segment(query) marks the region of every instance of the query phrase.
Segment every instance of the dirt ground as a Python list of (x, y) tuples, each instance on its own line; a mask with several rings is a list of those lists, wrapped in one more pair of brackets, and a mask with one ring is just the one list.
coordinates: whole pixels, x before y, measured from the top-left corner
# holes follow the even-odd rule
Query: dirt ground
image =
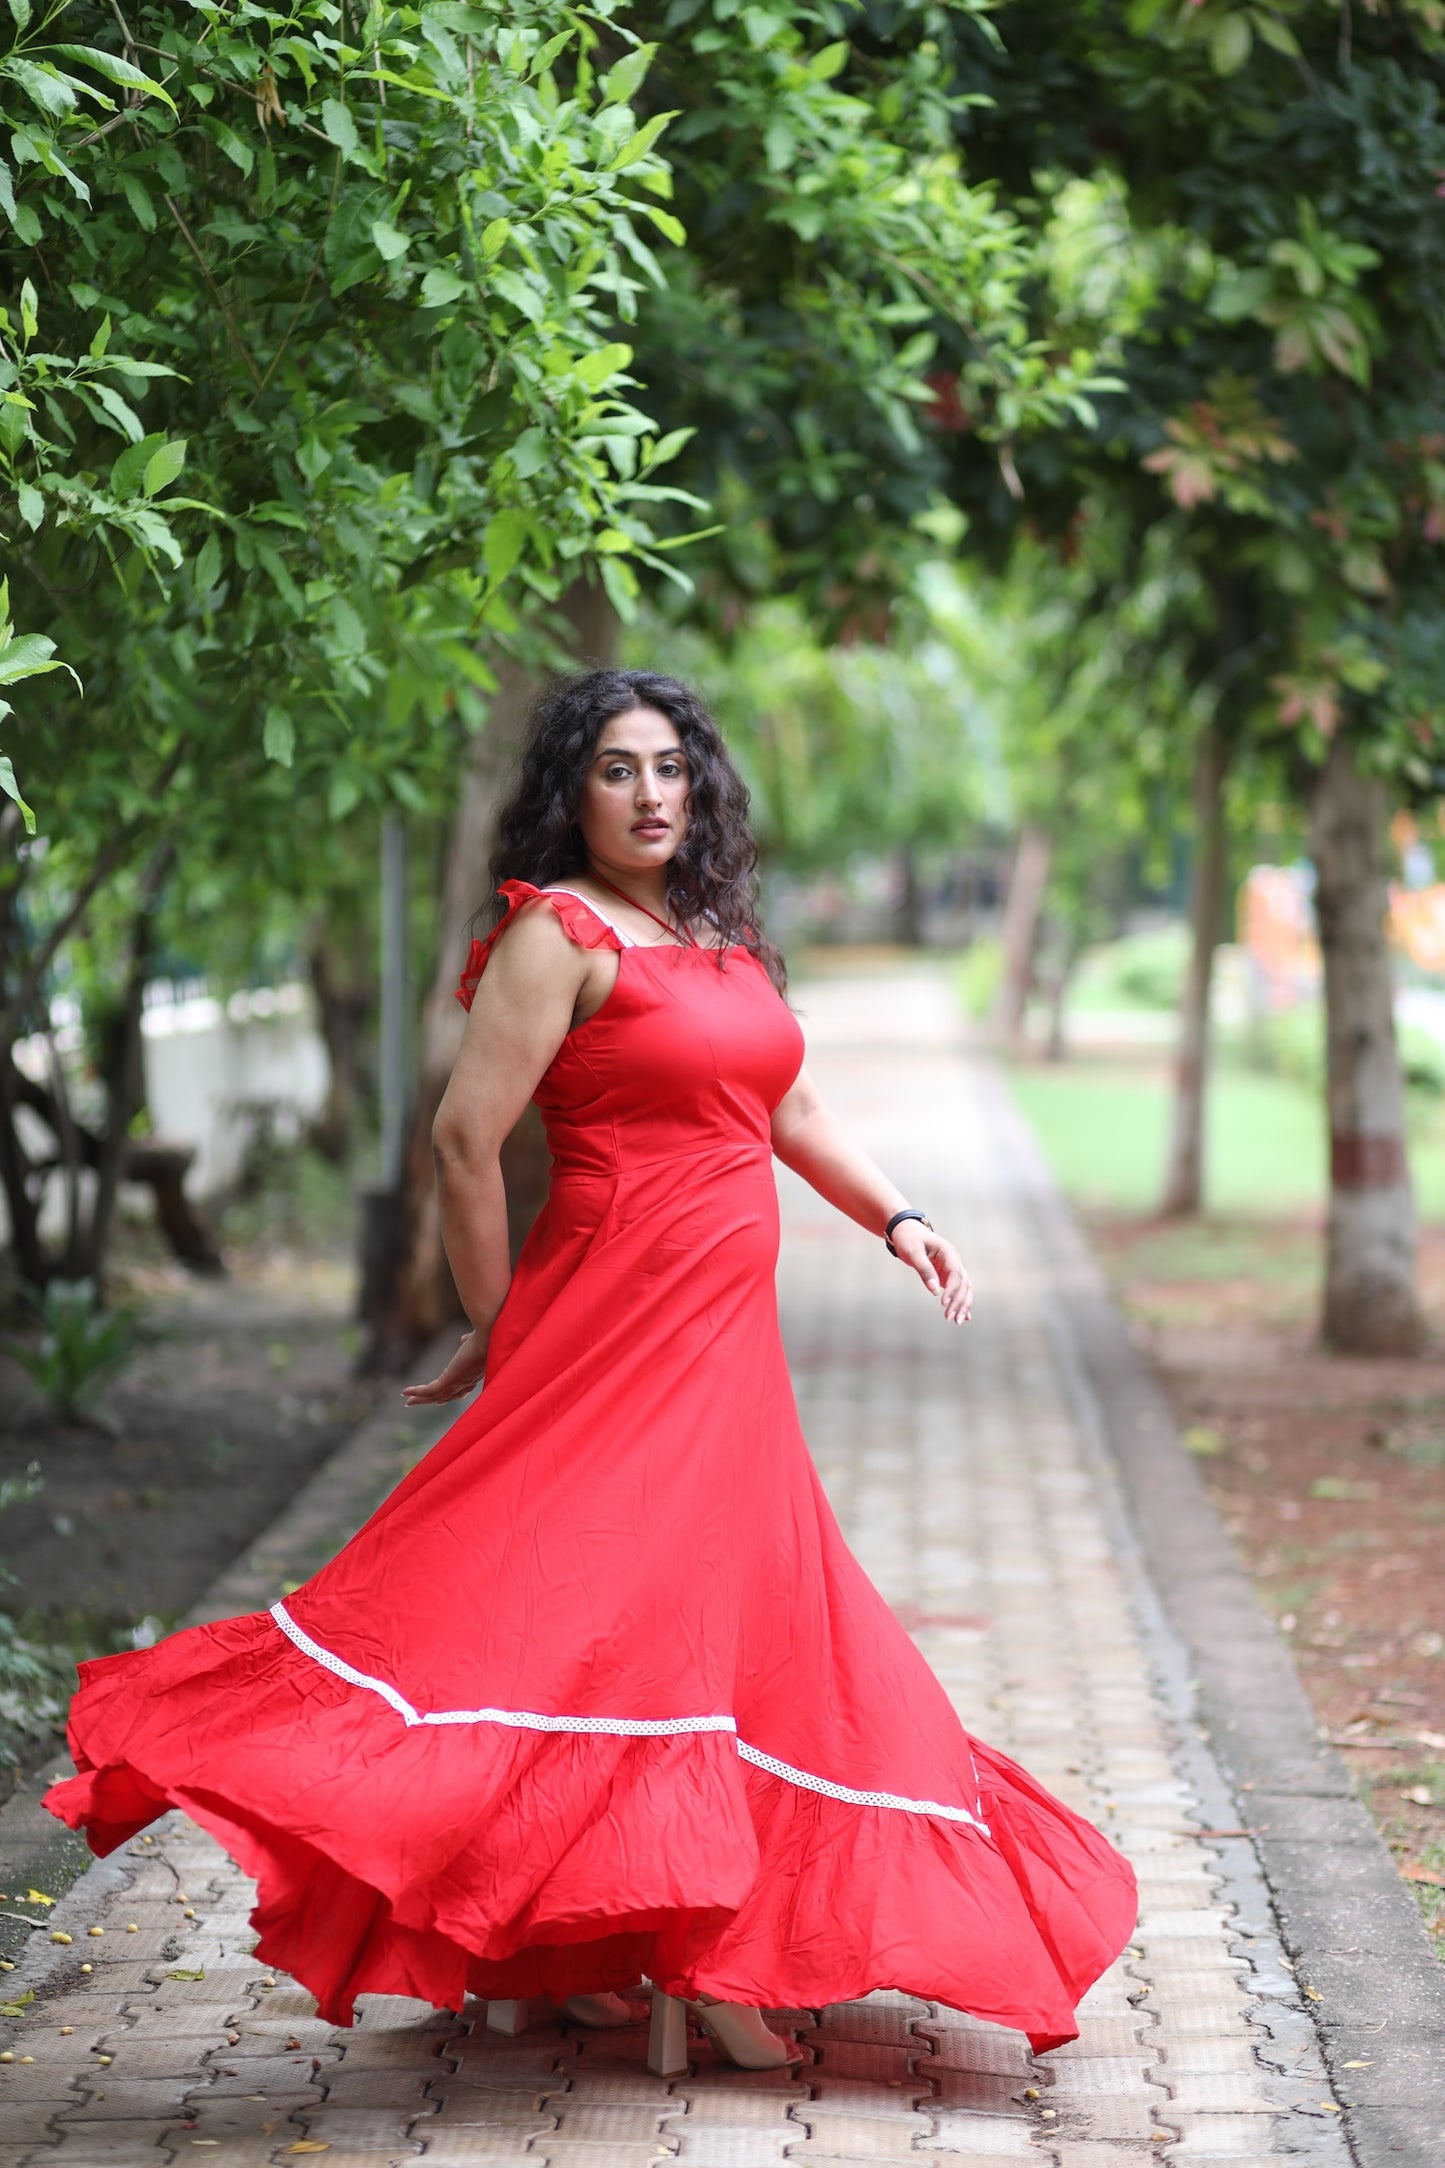
[(1267, 1607), (1288, 1634), (1320, 1722), (1346, 1759), (1445, 1957), (1445, 1577), (1440, 1564), (1445, 1532), (1445, 1229), (1427, 1229), (1421, 1243), (1421, 1282), (1435, 1339), (1428, 1355), (1415, 1361), (1347, 1361), (1322, 1352), (1315, 1337), (1321, 1230), (1308, 1222), (1215, 1221), (1191, 1230), (1095, 1214), (1089, 1231), (1134, 1335), (1169, 1390), (1188, 1443)]
[[(276, 1244), (259, 1228), (254, 1240), (227, 1240), (228, 1278), (198, 1281), (165, 1260), (144, 1233), (126, 1235), (117, 1258), (118, 1293), (138, 1304), (142, 1339), (118, 1381), (96, 1397), (104, 1428), (54, 1419), (19, 1366), (0, 1357), (0, 1480), (38, 1463), (43, 1489), (0, 1516), (0, 1562), (11, 1579), (0, 1587), (0, 1604), (33, 1640), (65, 1642), (80, 1655), (124, 1648), (169, 1629), (231, 1560), (274, 1519), (301, 1484), (375, 1404), (378, 1386), (355, 1378), (354, 1274), (344, 1247), (335, 1240), (303, 1247)], [(0, 1799), (7, 1795), (14, 1774), (0, 1769)]]

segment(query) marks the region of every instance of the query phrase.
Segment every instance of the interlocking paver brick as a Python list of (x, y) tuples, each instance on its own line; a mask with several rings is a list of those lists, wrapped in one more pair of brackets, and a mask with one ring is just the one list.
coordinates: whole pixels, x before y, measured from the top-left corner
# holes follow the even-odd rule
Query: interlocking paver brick
[(1029, 2085), (1045, 2091), (1051, 2100), (1054, 2092), (1048, 2072), (1002, 2074), (967, 2070), (950, 2070), (937, 2073), (933, 2080), (932, 2096), (919, 2102), (925, 2113), (935, 2106), (950, 2109), (963, 2108), (996, 2115), (1026, 2115), (1030, 2108), (1023, 2098), (1024, 2088)]
[[(421, 2149), (420, 2158), (431, 2168), (541, 2168), (547, 2156), (533, 2152), (518, 2153), (504, 2135), (494, 2139), (483, 2131), (458, 2131), (441, 2137), (429, 2138)], [(377, 2168), (374, 2159), (368, 2168)]]
[(970, 2110), (944, 2110), (935, 2117), (933, 2130), (919, 2140), (917, 2150), (932, 2155), (939, 2152), (960, 2154), (972, 2157), (983, 2154), (1013, 2161), (1039, 2157), (1033, 2135), (1039, 2126), (1033, 2122), (980, 2114)]
[(132, 2125), (103, 2122), (90, 2122), (83, 2125), (66, 2125), (55, 2144), (38, 2157), (45, 2161), (63, 2163), (65, 2168), (155, 2168), (174, 2156), (158, 2148), (156, 2135), (149, 2130)]
[(755, 2126), (731, 2126), (719, 2123), (690, 2128), (686, 2125), (668, 2124), (667, 2136), (678, 2145), (678, 2157), (694, 2168), (780, 2168), (790, 2158), (797, 2159), (788, 2149), (792, 2143), (791, 2135), (779, 2129), (766, 2131)]
[(557, 2127), (558, 2115), (555, 2104), (540, 2105), (524, 2096), (489, 2093), (475, 2089), (459, 2090), (435, 2098), (431, 2103), (434, 2113), (426, 2126), (418, 2125), (417, 2130), (472, 2128), (510, 2131), (519, 2145), (525, 2136), (552, 2132)]
[(719, 2087), (715, 2093), (697, 2093), (689, 2087), (686, 2093), (679, 2086), (679, 2094), (663, 2118), (664, 2131), (674, 2135), (704, 2127), (748, 2128), (762, 2130), (786, 2128), (791, 2138), (793, 2129), (786, 2121), (784, 2105), (776, 2094), (744, 2092), (740, 2089)]
[(1167, 2156), (1171, 2168), (1178, 2164), (1192, 2164), (1208, 2161), (1228, 2161), (1236, 2168), (1242, 2163), (1259, 2164), (1268, 2161), (1268, 2155), (1262, 2154), (1262, 2134), (1257, 2120), (1249, 2117), (1218, 2116), (1190, 2119), (1184, 2124), (1182, 2137)]
[(930, 2043), (915, 2034), (910, 2042), (887, 2043), (831, 2038), (817, 2042), (817, 2057), (813, 2074), (816, 2079), (840, 2078), (888, 2082), (908, 2080), (916, 2064), (930, 2062)]
[(549, 2104), (549, 2112), (557, 2117), (558, 2136), (569, 2141), (664, 2144), (661, 2121), (668, 2110), (665, 2102), (650, 2106), (638, 2104), (618, 2104), (589, 2100), (580, 2089), (574, 2094), (556, 2096)]
[(112, 2121), (169, 2120), (181, 2105), (189, 2088), (196, 2083), (194, 2074), (182, 2070), (168, 2077), (127, 2079), (108, 2069), (99, 2078), (91, 2080), (86, 2113), (98, 2118), (100, 2104), (104, 2102), (105, 2118)]
[(829, 2105), (822, 2102), (809, 2102), (794, 2111), (793, 2120), (805, 2129), (816, 2148), (857, 2160), (871, 2160), (881, 2149), (904, 2150), (930, 2137), (935, 2119), (906, 2109), (882, 2110), (875, 2116)]
[(327, 2108), (361, 2110), (401, 2108), (415, 2102), (418, 2111), (436, 2074), (428, 2063), (414, 2067), (395, 2066), (372, 2069), (347, 2069), (344, 2064), (330, 2066), (318, 2078), (324, 2084)]
[(48, 2091), (41, 2089), (24, 2094), (11, 2092), (8, 2088), (0, 2095), (0, 2109), (3, 2113), (3, 2121), (0, 2125), (8, 2136), (13, 2124), (38, 2129), (47, 2125), (55, 2117), (77, 2113), (82, 2109), (86, 2096), (82, 2090), (68, 2091), (54, 2085)]
[(1157, 2168), (1172, 2157), (1165, 2148), (1157, 2146), (1139, 2146), (1092, 2140), (1066, 2140), (1050, 2151), (1054, 2168)]
[(555, 2140), (547, 2142), (544, 2153), (532, 2155), (533, 2162), (542, 2157), (554, 2168), (655, 2168), (656, 2161), (673, 2156), (674, 2147), (660, 2142), (651, 2147), (644, 2142), (597, 2142), (585, 2140)]
[(345, 2148), (357, 2152), (381, 2152), (395, 2147), (400, 2140), (417, 2137), (416, 2124), (431, 2121), (436, 2109), (422, 2102), (408, 2102), (394, 2109), (356, 2109), (306, 2105), (301, 2111), (306, 2137), (337, 2149)]

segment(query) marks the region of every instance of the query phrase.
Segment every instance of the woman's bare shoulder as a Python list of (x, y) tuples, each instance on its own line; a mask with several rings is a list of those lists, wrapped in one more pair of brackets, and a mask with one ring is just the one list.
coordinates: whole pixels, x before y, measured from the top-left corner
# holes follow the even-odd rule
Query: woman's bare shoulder
[(482, 988), (492, 985), (497, 994), (511, 996), (544, 985), (555, 985), (575, 991), (588, 971), (589, 955), (570, 938), (555, 909), (543, 905), (540, 895), (524, 900), (512, 914), (490, 955)]

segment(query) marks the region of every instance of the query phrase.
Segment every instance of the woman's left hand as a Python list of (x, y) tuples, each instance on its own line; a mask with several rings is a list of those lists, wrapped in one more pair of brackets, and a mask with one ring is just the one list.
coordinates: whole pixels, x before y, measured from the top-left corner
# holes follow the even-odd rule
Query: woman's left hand
[(969, 1322), (974, 1291), (958, 1252), (952, 1243), (916, 1219), (899, 1222), (891, 1238), (898, 1257), (915, 1271), (929, 1293), (939, 1298), (947, 1321), (955, 1323)]

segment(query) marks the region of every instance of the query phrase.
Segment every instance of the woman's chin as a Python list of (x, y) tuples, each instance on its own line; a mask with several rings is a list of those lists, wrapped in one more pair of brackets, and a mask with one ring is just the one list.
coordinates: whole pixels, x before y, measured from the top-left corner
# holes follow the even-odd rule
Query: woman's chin
[(630, 837), (625, 848), (620, 848), (611, 859), (612, 867), (621, 872), (653, 872), (669, 863), (676, 853), (677, 844), (670, 832), (655, 839)]

